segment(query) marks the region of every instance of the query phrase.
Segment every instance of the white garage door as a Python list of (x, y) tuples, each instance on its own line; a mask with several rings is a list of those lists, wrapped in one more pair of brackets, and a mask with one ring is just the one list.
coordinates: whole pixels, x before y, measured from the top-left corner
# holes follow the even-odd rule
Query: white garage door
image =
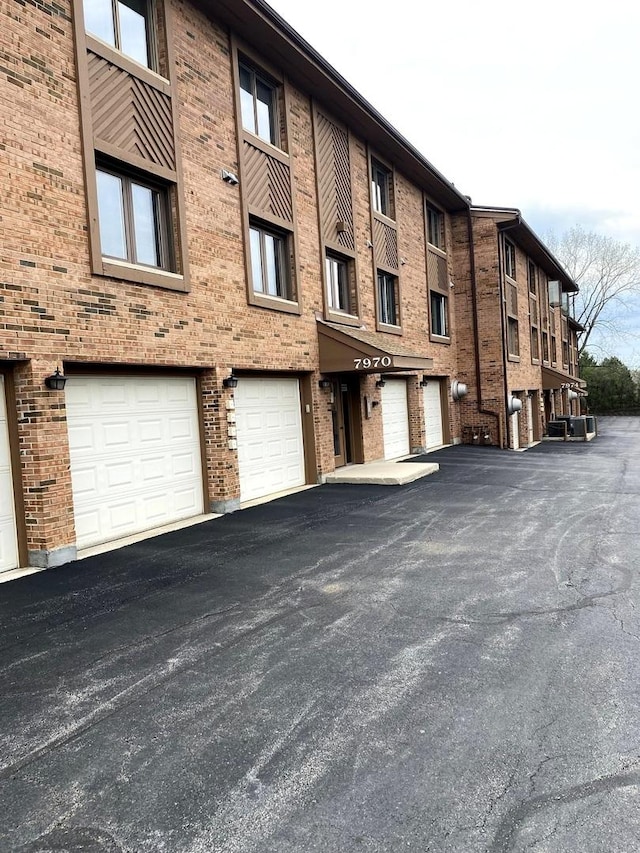
[(240, 378), (235, 394), (240, 490), (241, 501), (247, 501), (305, 484), (304, 451), (301, 416), (299, 383), (297, 379), (285, 378)]
[(70, 376), (65, 387), (77, 545), (81, 549), (203, 513), (203, 496), (200, 441), (195, 379), (187, 377)]
[(443, 444), (443, 430), (441, 396), (441, 386), (439, 381), (435, 380), (429, 380), (427, 385), (423, 391), (425, 424), (426, 436), (426, 446), (428, 449), (438, 447)]
[(4, 384), (4, 377), (0, 376), (0, 572), (18, 568), (18, 554), (14, 500), (6, 406)]
[(384, 459), (390, 459), (410, 454), (410, 444), (408, 414), (407, 387), (405, 380), (387, 380), (381, 394), (383, 427)]
[(519, 440), (519, 416), (516, 411), (511, 417), (512, 446), (514, 450), (518, 450), (520, 445)]

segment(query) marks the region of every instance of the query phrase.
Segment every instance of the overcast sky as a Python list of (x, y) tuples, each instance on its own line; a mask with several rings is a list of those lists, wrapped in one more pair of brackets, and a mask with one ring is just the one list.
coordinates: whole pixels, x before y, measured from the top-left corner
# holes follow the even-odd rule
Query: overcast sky
[[(269, 0), (273, 8), (295, 29), (454, 184), (476, 204), (517, 207), (541, 237), (550, 229), (559, 232), (575, 224), (639, 246), (640, 242), (640, 98), (640, 4), (634, 0), (610, 0), (604, 6), (587, 0), (508, 0), (371, 1), (355, 0)], [(612, 353), (640, 367), (640, 339)], [(628, 322), (640, 327), (640, 304)]]

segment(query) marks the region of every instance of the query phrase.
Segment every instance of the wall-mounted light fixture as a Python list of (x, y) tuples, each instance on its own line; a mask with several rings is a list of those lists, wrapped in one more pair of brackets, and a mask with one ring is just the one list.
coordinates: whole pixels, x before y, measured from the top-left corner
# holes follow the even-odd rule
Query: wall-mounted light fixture
[(57, 366), (55, 372), (55, 373), (45, 378), (45, 386), (51, 390), (60, 391), (64, 390), (68, 378), (62, 374)]
[(221, 175), (222, 179), (227, 183), (232, 186), (236, 186), (239, 184), (239, 180), (236, 174), (226, 169), (221, 169)]
[(381, 378), (377, 380), (375, 384), (377, 388), (382, 388), (385, 386), (386, 382), (383, 378)]
[(522, 401), (518, 398), (513, 395), (509, 395), (507, 399), (507, 412), (509, 416), (516, 414), (522, 410)]
[(459, 380), (453, 380), (451, 384), (451, 394), (454, 401), (458, 401), (464, 396), (468, 393), (468, 388), (466, 384), (458, 381)]
[(421, 380), (419, 383), (420, 387), (425, 388), (427, 387), (428, 383), (428, 377), (425, 375), (423, 375)]
[(325, 390), (329, 390), (327, 389), (331, 388), (332, 384), (331, 380), (324, 378), (325, 379), (320, 379), (318, 383), (320, 389)]
[(229, 389), (235, 389), (238, 385), (238, 378), (232, 374), (224, 379), (223, 380), (222, 384), (224, 388)]

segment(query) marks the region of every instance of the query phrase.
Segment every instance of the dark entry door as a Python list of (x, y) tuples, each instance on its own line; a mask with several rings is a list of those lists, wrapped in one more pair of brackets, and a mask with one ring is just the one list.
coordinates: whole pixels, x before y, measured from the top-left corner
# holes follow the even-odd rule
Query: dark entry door
[(352, 462), (352, 431), (349, 383), (339, 380), (334, 380), (332, 388), (332, 413), (335, 466), (337, 468)]

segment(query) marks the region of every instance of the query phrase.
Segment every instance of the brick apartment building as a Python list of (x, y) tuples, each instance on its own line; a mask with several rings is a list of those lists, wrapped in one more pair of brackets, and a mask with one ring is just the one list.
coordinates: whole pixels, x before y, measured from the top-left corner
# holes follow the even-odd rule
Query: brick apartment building
[[(570, 406), (566, 386), (576, 380), (575, 325), (547, 299), (549, 279), (568, 295), (576, 288), (515, 211), (472, 208), (469, 201), (406, 141), (261, 0), (222, 0), (216, 3), (169, 0), (94, 0), (20, 4), (7, 0), (2, 6), (4, 56), (0, 90), (3, 115), (0, 383), (0, 572), (24, 565), (51, 567), (69, 561), (85, 548), (204, 513), (232, 511), (243, 502), (318, 481), (338, 466), (400, 456), (467, 439), (482, 425), (490, 443), (514, 447), (540, 437), (544, 419)], [(507, 421), (507, 396), (525, 400), (524, 414)], [(56, 390), (58, 370), (67, 378), (64, 390)]]
[(528, 446), (542, 438), (547, 422), (558, 415), (580, 413), (580, 397), (585, 392), (578, 375), (577, 333), (581, 328), (573, 318), (572, 296), (579, 289), (515, 208), (472, 207), (466, 217), (457, 217), (454, 226), (458, 352), (458, 376), (468, 385), (469, 393), (461, 403), (464, 442), (490, 444), (517, 449)]

